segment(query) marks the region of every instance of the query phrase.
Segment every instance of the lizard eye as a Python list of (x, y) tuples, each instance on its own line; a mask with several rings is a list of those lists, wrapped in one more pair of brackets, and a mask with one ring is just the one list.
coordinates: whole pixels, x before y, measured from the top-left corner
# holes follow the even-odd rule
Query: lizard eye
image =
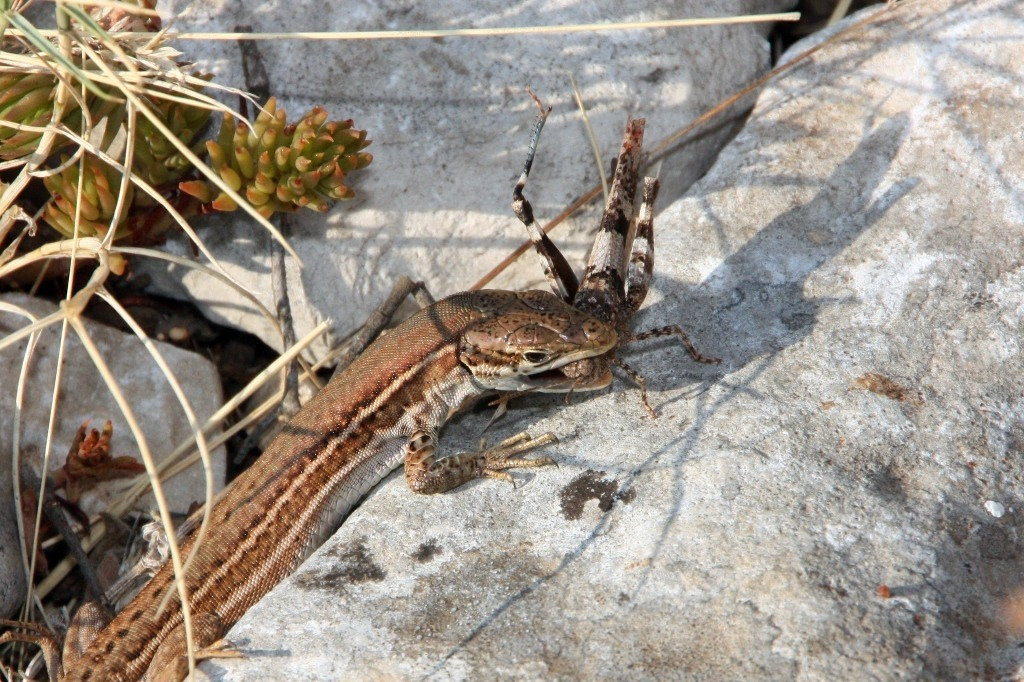
[(522, 355), (523, 359), (527, 362), (534, 365), (538, 365), (549, 359), (551, 353), (541, 350), (529, 350), (523, 352)]

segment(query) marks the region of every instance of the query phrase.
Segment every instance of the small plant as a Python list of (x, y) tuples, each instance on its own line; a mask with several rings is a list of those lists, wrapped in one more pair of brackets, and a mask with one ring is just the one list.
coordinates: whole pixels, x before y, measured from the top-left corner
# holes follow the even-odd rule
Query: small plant
[(20, 129), (12, 126), (0, 128), (0, 160), (8, 161), (28, 156), (35, 151), (42, 133), (30, 128), (40, 128), (50, 123), (54, 109), (53, 99), (57, 84), (57, 78), (47, 73), (3, 72), (0, 76), (0, 119), (32, 127)]
[[(252, 124), (225, 113), (216, 140), (202, 140), (214, 108), (226, 109), (206, 95), (208, 75), (187, 72), (190, 63), (177, 61), (178, 53), (162, 44), (147, 45), (137, 40), (115, 41), (105, 30), (156, 31), (159, 19), (133, 17), (122, 8), (85, 11), (75, 6), (60, 6), (58, 14), (90, 39), (68, 44), (41, 38), (18, 43), (9, 34), (4, 40), (0, 71), (0, 160), (7, 169), (30, 165), (47, 195), (40, 215), (62, 238), (99, 237), (134, 245), (156, 244), (177, 221), (164, 206), (171, 205), (184, 220), (207, 210), (228, 211), (240, 209), (239, 202), (209, 177), (213, 175), (242, 196), (263, 217), (304, 207), (325, 212), (331, 200), (349, 199), (355, 194), (345, 182), (347, 174), (371, 163), (365, 131), (354, 129), (352, 121), (329, 121), (327, 111), (317, 106), (296, 123), (288, 123), (283, 109), (271, 98)], [(210, 169), (195, 168), (186, 151), (197, 157), (208, 156)], [(130, 159), (131, 178), (122, 190), (123, 166)], [(11, 21), (24, 31), (33, 29), (18, 14)], [(40, 150), (47, 129), (58, 131)], [(150, 10), (150, 0), (137, 0)], [(31, 205), (21, 207), (31, 215)]]
[[(79, 163), (70, 163), (66, 156), (62, 156), (61, 161), (66, 167), (58, 174), (44, 178), (43, 182), (52, 197), (44, 210), (44, 219), (66, 238), (96, 236), (102, 238), (110, 228), (114, 220), (121, 175), (116, 169), (94, 156), (84, 155)], [(127, 236), (127, 212), (122, 212), (123, 217), (117, 224), (114, 240)], [(133, 186), (128, 183), (125, 200), (129, 206), (134, 196)], [(77, 232), (75, 226), (76, 213), (79, 220)]]
[[(211, 168), (235, 191), (240, 192), (265, 218), (278, 211), (290, 212), (305, 207), (318, 211), (328, 210), (328, 200), (352, 199), (354, 192), (344, 183), (347, 173), (363, 168), (371, 162), (373, 156), (361, 150), (369, 145), (365, 131), (353, 129), (353, 121), (327, 121), (327, 111), (317, 106), (295, 124), (287, 124), (285, 112), (272, 97), (251, 126), (236, 124), (234, 118), (224, 117), (217, 140), (206, 142)], [(203, 179), (180, 183), (180, 189), (218, 211), (233, 211), (239, 207), (230, 196)]]

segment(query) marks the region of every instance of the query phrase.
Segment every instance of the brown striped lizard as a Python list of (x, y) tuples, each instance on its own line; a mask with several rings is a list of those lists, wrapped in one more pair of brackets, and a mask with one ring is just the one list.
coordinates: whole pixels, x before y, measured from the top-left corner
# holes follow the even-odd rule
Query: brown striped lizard
[[(621, 342), (668, 333), (680, 334), (694, 359), (714, 363), (697, 352), (678, 328), (633, 335), (627, 325), (646, 294), (652, 272), (652, 208), (658, 181), (645, 181), (643, 205), (636, 220), (632, 217), (644, 122), (630, 121), (602, 225), (581, 286), (557, 249), (535, 225), (523, 191), (544, 119), (543, 114), (535, 130), (527, 163), (514, 194), (514, 210), (527, 227), (562, 297), (539, 291), (515, 292), (492, 290), (456, 294), (427, 307), (380, 338), (301, 409), (256, 462), (228, 487), (212, 507), (210, 530), (200, 545), (186, 532), (181, 551), (192, 558), (184, 580), (189, 600), (194, 645), (202, 648), (214, 644), (233, 623), (335, 531), (349, 511), (372, 487), (403, 462), (408, 486), (417, 493), (441, 493), (481, 476), (511, 480), (507, 469), (553, 464), (549, 457), (522, 458), (518, 455), (554, 441), (549, 433), (536, 439), (522, 433), (482, 453), (438, 454), (438, 429), (455, 413), (478, 397), (494, 393), (563, 392), (601, 388), (611, 381), (610, 365), (618, 364), (640, 383), (645, 408), (651, 411), (641, 379), (614, 355)], [(69, 633), (61, 657), (54, 642), (38, 634), (9, 633), (3, 638), (41, 643), (51, 680), (82, 681), (180, 679), (194, 663), (185, 654), (185, 628), (172, 568), (166, 563), (132, 601), (106, 627), (72, 628), (84, 637)], [(625, 256), (631, 238), (631, 257)]]
[[(553, 464), (549, 458), (522, 459), (516, 455), (553, 441), (550, 434), (534, 439), (523, 433), (484, 452), (441, 455), (437, 452), (438, 431), (447, 419), (475, 398), (500, 391), (524, 391), (567, 383), (557, 368), (608, 351), (616, 342), (616, 332), (605, 323), (575, 309), (548, 292), (492, 290), (457, 294), (427, 307), (377, 340), (298, 412), (252, 467), (239, 476), (215, 503), (207, 536), (199, 547), (188, 536), (182, 544), (182, 554), (194, 554), (185, 578), (198, 647), (210, 645), (260, 598), (292, 571), (338, 527), (350, 508), (403, 461), (408, 487), (419, 493), (440, 493), (479, 477), (509, 478), (505, 469)], [(142, 590), (80, 653), (68, 637), (61, 662), (52, 650), (48, 662), (51, 679), (77, 682), (152, 679), (145, 675), (169, 669), (182, 672), (183, 620), (170, 563), (164, 565)]]

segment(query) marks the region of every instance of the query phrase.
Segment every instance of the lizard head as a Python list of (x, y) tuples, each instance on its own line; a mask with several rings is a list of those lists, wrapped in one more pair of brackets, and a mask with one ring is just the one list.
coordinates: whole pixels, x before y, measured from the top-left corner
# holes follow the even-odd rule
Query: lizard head
[(550, 389), (557, 384), (566, 385), (566, 377), (557, 369), (570, 363), (600, 355), (614, 348), (617, 342), (617, 334), (612, 326), (570, 305), (551, 293), (536, 290), (523, 292), (489, 291), (477, 292), (483, 302), (480, 307), (483, 316), (465, 329), (460, 339), (459, 361), (469, 370), (477, 384), (486, 390), (521, 391)]

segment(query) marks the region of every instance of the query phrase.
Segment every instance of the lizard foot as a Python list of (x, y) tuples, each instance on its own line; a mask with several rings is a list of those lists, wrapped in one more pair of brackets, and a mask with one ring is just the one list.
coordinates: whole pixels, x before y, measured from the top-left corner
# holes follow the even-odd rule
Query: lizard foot
[(500, 479), (514, 484), (513, 477), (504, 471), (513, 468), (529, 468), (552, 465), (554, 461), (546, 457), (522, 458), (517, 455), (558, 441), (550, 432), (535, 438), (524, 432), (507, 439), (487, 450), (484, 442), (479, 452), (438, 456), (436, 452), (436, 433), (421, 431), (413, 436), (406, 448), (405, 470), (407, 482), (412, 491), (423, 494), (431, 494), (445, 492), (472, 480), (483, 477)]
[(487, 450), (485, 441), (481, 443), (481, 454), (484, 458), (484, 466), (480, 476), (506, 481), (515, 485), (513, 477), (504, 470), (514, 468), (533, 468), (552, 465), (557, 466), (556, 462), (549, 457), (525, 458), (515, 456), (557, 442), (557, 438), (552, 433), (546, 433), (536, 438), (531, 437), (528, 432), (522, 432), (503, 441), (494, 447)]

